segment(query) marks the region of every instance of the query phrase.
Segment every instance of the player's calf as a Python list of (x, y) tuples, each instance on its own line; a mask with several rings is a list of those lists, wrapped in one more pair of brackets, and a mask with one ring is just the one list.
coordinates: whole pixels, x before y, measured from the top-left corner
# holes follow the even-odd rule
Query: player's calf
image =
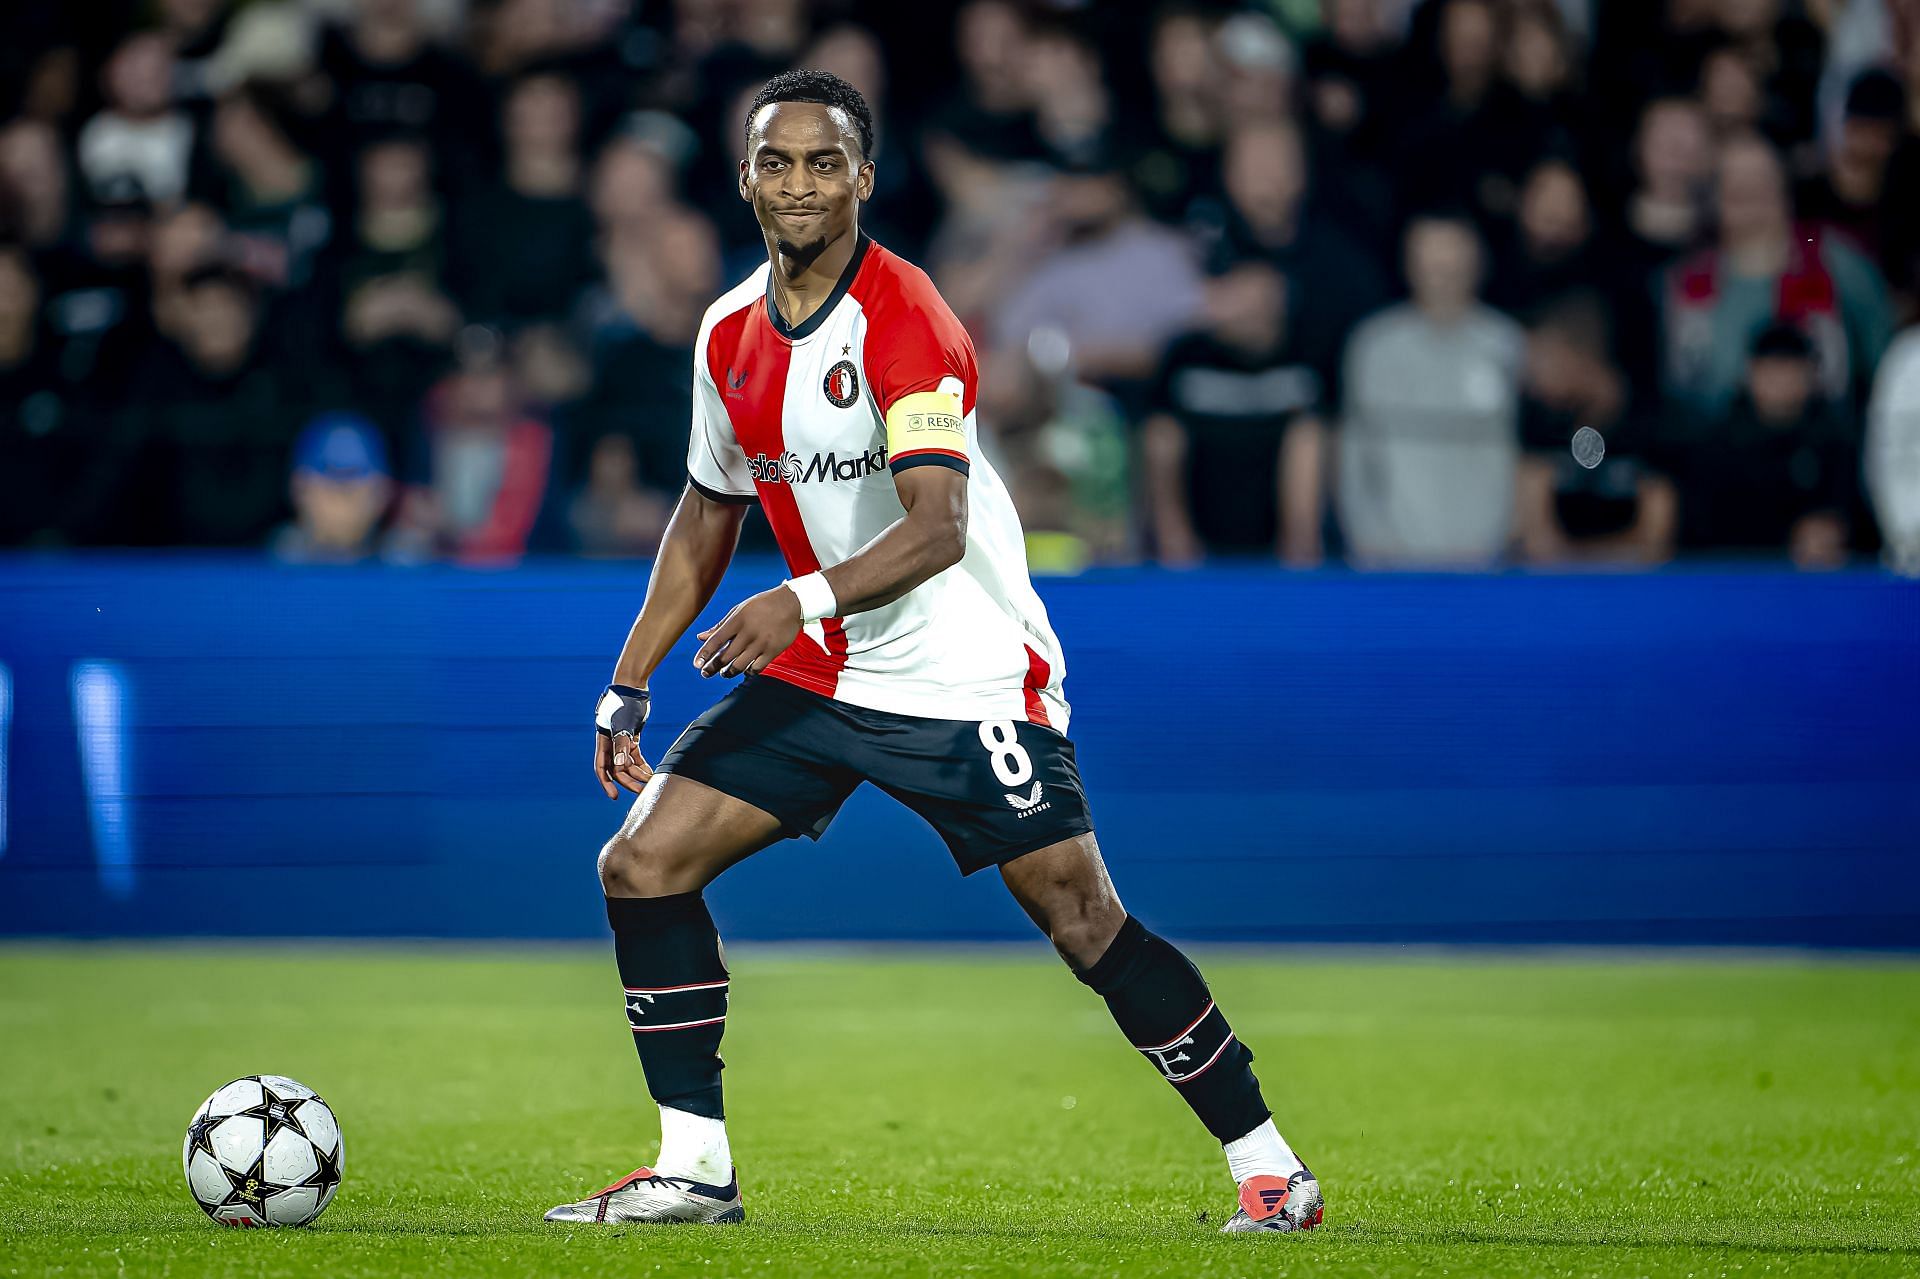
[(1114, 1018), (1131, 1043), (1176, 1090), (1223, 1147), (1231, 1174), (1241, 1189), (1240, 1207), (1227, 1230), (1308, 1230), (1319, 1223), (1323, 1211), (1318, 1184), (1277, 1131), (1251, 1068), (1253, 1055), (1232, 1030), (1198, 970), (1181, 952), (1128, 915), (1104, 954), (1090, 967), (1076, 971), (1080, 979), (1104, 998)]

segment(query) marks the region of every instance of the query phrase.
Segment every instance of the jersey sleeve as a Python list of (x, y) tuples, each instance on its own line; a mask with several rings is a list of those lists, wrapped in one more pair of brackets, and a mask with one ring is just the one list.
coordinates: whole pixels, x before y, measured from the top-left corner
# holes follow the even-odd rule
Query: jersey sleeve
[(706, 361), (706, 341), (699, 342), (694, 357), (694, 387), (687, 467), (690, 482), (700, 493), (716, 501), (745, 504), (757, 501), (757, 494), (744, 452), (739, 445)]
[(889, 468), (895, 473), (920, 465), (943, 465), (967, 474), (970, 470), (971, 443), (968, 423), (979, 387), (976, 360), (970, 336), (927, 281), (921, 288), (903, 291), (869, 323), (865, 350), (868, 378), (886, 425)]

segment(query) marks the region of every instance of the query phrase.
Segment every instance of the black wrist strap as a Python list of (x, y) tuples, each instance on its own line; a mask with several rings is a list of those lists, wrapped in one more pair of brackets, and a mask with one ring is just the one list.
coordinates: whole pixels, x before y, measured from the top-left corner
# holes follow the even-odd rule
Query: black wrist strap
[(596, 731), (604, 735), (626, 734), (637, 738), (647, 718), (650, 705), (650, 696), (647, 690), (625, 685), (609, 684), (603, 692), (596, 706), (595, 717)]

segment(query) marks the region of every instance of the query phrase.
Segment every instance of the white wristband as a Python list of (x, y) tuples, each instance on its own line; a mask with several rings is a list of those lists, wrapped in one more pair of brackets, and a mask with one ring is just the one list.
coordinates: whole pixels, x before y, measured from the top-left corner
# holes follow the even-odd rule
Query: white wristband
[(838, 605), (832, 588), (822, 573), (817, 571), (798, 578), (785, 580), (783, 584), (795, 594), (801, 606), (803, 623), (812, 623), (837, 615)]

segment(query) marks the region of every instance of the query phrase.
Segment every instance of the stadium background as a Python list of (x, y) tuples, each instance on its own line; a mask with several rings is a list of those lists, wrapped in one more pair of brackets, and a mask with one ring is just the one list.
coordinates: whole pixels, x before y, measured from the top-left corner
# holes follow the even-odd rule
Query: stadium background
[[(0, 1227), (8, 1273), (374, 1276), (603, 1273), (1245, 1275), (1218, 1151), (986, 876), (960, 883), (931, 833), (868, 793), (820, 843), (773, 848), (711, 889), (734, 977), (726, 1103), (753, 1223), (738, 1232), (549, 1230), (539, 1212), (652, 1154), (653, 1118), (617, 1009), (592, 856), (619, 814), (588, 777), (586, 724), (681, 476), (692, 328), (706, 302), (762, 253), (730, 186), (744, 92), (787, 65), (827, 66), (867, 90), (881, 118), (875, 236), (930, 268), (982, 350), (985, 443), (1014, 489), (1068, 663), (1074, 728), (1104, 844), (1130, 909), (1195, 952), (1330, 1202), (1326, 1226), (1260, 1256), (1271, 1273), (1911, 1276), (1920, 1264), (1920, 937), (1920, 477), (1920, 2), (1901, 0), (1276, 0), (1230, 5), (746, 0), (95, 0), (0, 5)], [(192, 1106), (227, 1078), (289, 1072), (328, 1097), (352, 1151), (341, 1197), (308, 1232), (215, 1231), (182, 1188), (178, 1141)], [(680, 649), (661, 670), (651, 751), (712, 698)], [(779, 574), (761, 525), (713, 609)], [(1582, 425), (1607, 444), (1593, 470), (1570, 453)]]
[[(881, 118), (873, 233), (932, 269), (984, 352), (987, 444), (1014, 487), (1069, 657), (1076, 726), (1109, 850), (1137, 907), (1182, 936), (1245, 939), (1724, 941), (1912, 945), (1920, 787), (1913, 517), (1920, 494), (1920, 337), (1909, 334), (1920, 255), (1920, 12), (1906, 0), (1678, 0), (1662, 5), (1462, 0), (1139, 6), (564, 0), (162, 0), (11, 8), (0, 22), (0, 541), (0, 881), (5, 932), (596, 935), (590, 854), (614, 819), (585, 774), (580, 708), (602, 680), (682, 474), (691, 333), (704, 303), (762, 253), (731, 184), (744, 93), (785, 65), (827, 66), (864, 88)], [(731, 932), (747, 937), (1007, 937), (1025, 927), (997, 893), (951, 890), (931, 836), (869, 796), (817, 848), (783, 848), (715, 890)], [(710, 698), (672, 659), (662, 674), (653, 750)], [(779, 572), (757, 519), (721, 602)], [(1588, 470), (1568, 452), (1577, 426), (1600, 429), (1608, 456)]]

